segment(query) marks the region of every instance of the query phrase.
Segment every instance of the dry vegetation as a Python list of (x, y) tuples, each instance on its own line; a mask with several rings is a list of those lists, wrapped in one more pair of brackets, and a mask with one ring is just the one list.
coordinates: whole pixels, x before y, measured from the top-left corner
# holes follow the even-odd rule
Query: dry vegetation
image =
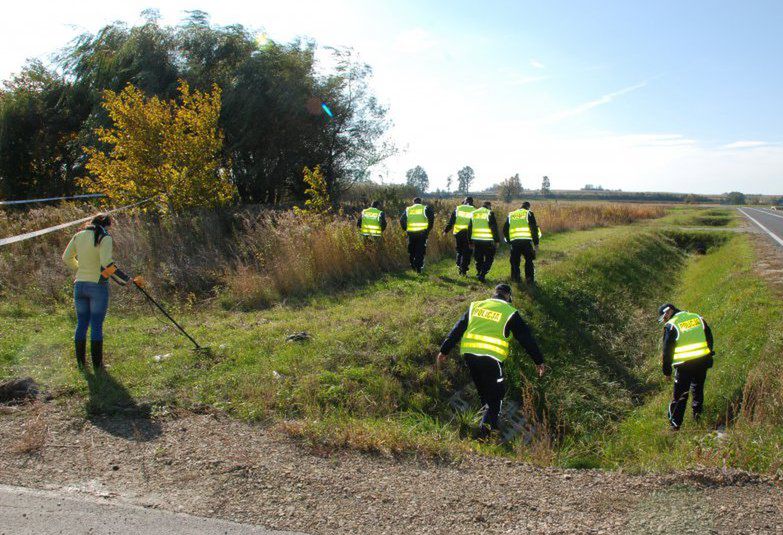
[[(403, 269), (408, 265), (405, 238), (397, 222), (396, 213), (389, 214), (389, 225), (381, 242), (368, 242), (358, 235), (354, 215), (329, 216), (322, 218), (296, 215), (292, 212), (246, 208), (233, 210), (197, 212), (186, 216), (160, 218), (152, 215), (117, 215), (113, 229), (118, 263), (134, 274), (143, 274), (158, 291), (198, 300), (219, 296), (227, 306), (264, 306), (282, 297), (297, 295), (369, 279), (381, 273)], [(69, 275), (59, 258), (72, 232), (65, 230), (0, 249), (0, 296), (34, 298), (43, 303), (63, 302), (69, 298)], [(662, 206), (601, 203), (568, 203), (546, 202), (534, 206), (539, 223), (546, 234), (603, 226), (625, 224), (641, 219), (660, 217), (666, 211)], [(26, 211), (0, 211), (0, 236), (10, 236), (90, 215), (91, 208), (66, 204), (56, 207), (39, 208)], [(428, 259), (433, 262), (453, 252), (453, 240), (441, 232), (453, 203), (436, 200), (437, 222), (429, 240)], [(499, 222), (516, 205), (495, 204)]]

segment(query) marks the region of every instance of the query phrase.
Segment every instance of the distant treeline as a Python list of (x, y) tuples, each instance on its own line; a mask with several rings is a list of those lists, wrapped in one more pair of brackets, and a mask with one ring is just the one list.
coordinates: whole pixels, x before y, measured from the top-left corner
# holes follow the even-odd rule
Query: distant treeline
[(302, 180), (303, 167), (321, 165), (331, 196), (336, 199), (354, 183), (366, 179), (368, 168), (392, 153), (393, 148), (381, 141), (388, 127), (385, 110), (367, 88), (370, 66), (357, 62), (351, 50), (327, 49), (332, 56), (329, 70), (320, 69), (316, 62), (316, 45), (308, 40), (277, 44), (240, 25), (214, 26), (205, 12), (193, 11), (178, 26), (160, 26), (157, 11), (144, 11), (145, 22), (134, 27), (114, 22), (94, 34), (83, 34), (58, 53), (52, 66), (35, 60), (27, 64), (0, 89), (0, 198), (11, 199), (75, 194), (78, 180), (86, 176), (84, 147), (100, 147), (95, 129), (108, 126), (107, 114), (101, 105), (105, 90), (120, 91), (131, 83), (149, 96), (173, 99), (181, 79), (197, 90), (208, 90), (216, 83), (222, 90), (222, 107), (219, 125), (225, 136), (221, 166), (235, 184), (242, 202), (274, 204), (303, 198), (305, 186)]
[[(526, 190), (517, 197), (521, 199), (532, 200), (579, 200), (602, 201), (681, 203), (700, 204), (704, 203), (727, 204), (783, 204), (783, 196), (750, 194), (744, 194), (735, 192), (713, 195), (704, 195), (685, 193), (651, 192), (631, 192), (600, 190), (551, 190), (548, 194), (543, 194), (538, 190)], [(501, 199), (500, 193), (491, 190), (471, 193), (474, 197), (482, 199)], [(438, 198), (455, 197), (457, 193), (437, 192), (427, 196)]]

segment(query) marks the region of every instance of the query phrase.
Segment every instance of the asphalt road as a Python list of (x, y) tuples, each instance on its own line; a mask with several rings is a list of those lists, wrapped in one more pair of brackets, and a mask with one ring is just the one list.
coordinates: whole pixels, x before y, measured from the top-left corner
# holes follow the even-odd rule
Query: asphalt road
[(758, 228), (772, 239), (783, 248), (783, 211), (778, 211), (766, 209), (751, 208), (739, 208), (739, 210), (755, 224)]
[(57, 534), (123, 535), (128, 534), (151, 535), (283, 535), (292, 533), (268, 530), (259, 526), (242, 524), (221, 520), (205, 518), (95, 499), (55, 492), (0, 485), (0, 535)]

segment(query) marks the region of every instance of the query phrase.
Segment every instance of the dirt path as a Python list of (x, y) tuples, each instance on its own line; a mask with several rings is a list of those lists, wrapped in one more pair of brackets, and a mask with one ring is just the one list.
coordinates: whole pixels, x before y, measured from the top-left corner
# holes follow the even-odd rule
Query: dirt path
[[(412, 460), (397, 460), (344, 451), (330, 453), (305, 447), (274, 431), (242, 423), (220, 415), (187, 415), (163, 421), (99, 418), (88, 421), (73, 415), (77, 407), (65, 408), (52, 403), (12, 410), (0, 418), (0, 483), (44, 489), (65, 489), (112, 501), (314, 534), (337, 533), (616, 533), (620, 532), (737, 533), (783, 533), (783, 493), (780, 482), (738, 472), (693, 472), (662, 476), (640, 476), (590, 470), (581, 471), (538, 468), (501, 459), (470, 457), (451, 465)], [(681, 524), (686, 516), (698, 520)]]

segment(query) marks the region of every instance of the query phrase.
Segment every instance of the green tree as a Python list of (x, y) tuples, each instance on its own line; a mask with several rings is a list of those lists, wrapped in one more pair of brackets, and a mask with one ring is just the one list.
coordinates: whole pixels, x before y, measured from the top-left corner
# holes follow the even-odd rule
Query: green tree
[(498, 188), (498, 194), (500, 198), (507, 202), (511, 202), (514, 199), (521, 197), (523, 193), (523, 188), (518, 173), (501, 182)]
[(461, 169), (457, 172), (458, 180), (458, 192), (465, 195), (469, 194), (470, 187), (475, 178), (475, 173), (471, 166), (466, 166)]
[(415, 168), (409, 169), (406, 173), (406, 185), (413, 187), (417, 193), (422, 194), (426, 192), (429, 187), (429, 181), (427, 173), (421, 166), (417, 165)]
[(84, 96), (69, 82), (48, 69), (41, 62), (34, 61), (27, 64), (20, 73), (5, 83), (0, 93), (0, 196), (7, 198), (27, 198), (37, 196), (69, 195), (75, 193), (77, 179), (83, 170), (75, 145), (82, 118), (86, 113)]
[(225, 204), (233, 198), (235, 189), (224, 170), (220, 168), (218, 157), (222, 147), (223, 137), (218, 127), (220, 108), (220, 89), (215, 85), (209, 94), (191, 90), (186, 82), (180, 82), (180, 102), (147, 96), (130, 84), (120, 94), (107, 90), (104, 95), (104, 106), (112, 123), (111, 128), (97, 128), (96, 134), (101, 143), (110, 149), (106, 152), (92, 148), (86, 148), (89, 159), (87, 167), (91, 177), (82, 181), (88, 190), (105, 194), (113, 204), (127, 204), (153, 197), (159, 198), (168, 210), (175, 212), (194, 207), (207, 207)]
[[(30, 93), (15, 90), (12, 105), (6, 105), (8, 90), (4, 91), (0, 122), (0, 168), (0, 187), (16, 192), (9, 184), (32, 180), (29, 190), (54, 191), (84, 175), (85, 147), (103, 151), (96, 129), (111, 127), (111, 120), (102, 105), (104, 91), (120, 92), (130, 83), (145, 95), (166, 100), (177, 98), (178, 79), (185, 80), (193, 89), (208, 93), (215, 83), (222, 89), (222, 108), (218, 123), (226, 138), (220, 158), (244, 202), (276, 203), (304, 198), (306, 186), (300, 170), (320, 163), (333, 202), (353, 185), (366, 179), (369, 169), (395, 151), (393, 146), (384, 140), (388, 126), (387, 113), (369, 89), (370, 67), (358, 61), (351, 50), (331, 49), (336, 66), (325, 70), (315, 67), (315, 43), (297, 40), (286, 44), (271, 42), (259, 46), (254, 33), (240, 25), (218, 26), (210, 23), (207, 13), (192, 10), (179, 25), (161, 26), (156, 10), (146, 10), (143, 23), (133, 26), (112, 22), (95, 33), (85, 33), (57, 55), (57, 66), (65, 75), (55, 83), (37, 84)], [(321, 104), (326, 102), (332, 113), (330, 117), (322, 110)], [(25, 100), (36, 101), (32, 107)]]
[(729, 193), (725, 194), (726, 203), (734, 205), (741, 205), (746, 204), (746, 197), (744, 193), (734, 191)]
[(544, 176), (542, 180), (541, 193), (543, 195), (549, 195), (551, 192), (551, 184), (549, 179), (548, 176)]

